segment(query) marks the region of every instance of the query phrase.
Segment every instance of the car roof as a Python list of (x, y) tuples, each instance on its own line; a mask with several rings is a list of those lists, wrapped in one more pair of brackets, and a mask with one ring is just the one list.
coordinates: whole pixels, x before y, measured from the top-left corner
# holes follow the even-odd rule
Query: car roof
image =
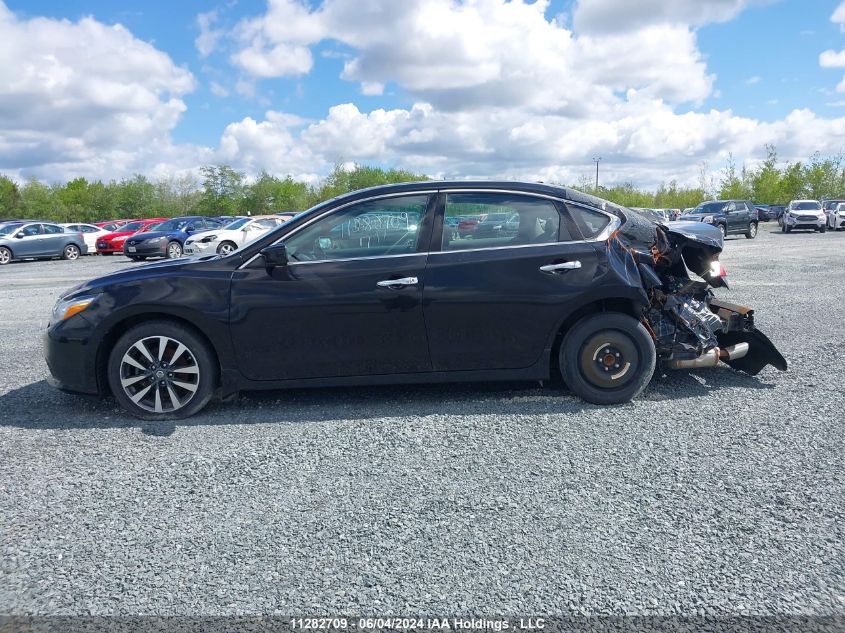
[(619, 215), (623, 213), (624, 207), (598, 197), (567, 187), (537, 182), (491, 180), (430, 180), (422, 181), (380, 185), (344, 194), (318, 204), (314, 208), (321, 208), (339, 201), (352, 202), (359, 199), (364, 199), (377, 195), (384, 195), (420, 192), (435, 190), (444, 191), (465, 189), (478, 190), (502, 190), (523, 193), (546, 195), (604, 210)]

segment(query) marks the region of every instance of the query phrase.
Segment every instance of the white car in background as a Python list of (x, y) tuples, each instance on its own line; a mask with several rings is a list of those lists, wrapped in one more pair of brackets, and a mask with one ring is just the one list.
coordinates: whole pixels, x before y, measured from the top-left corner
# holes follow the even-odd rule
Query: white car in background
[(827, 210), (827, 225), (830, 230), (838, 231), (845, 228), (845, 202), (841, 202), (837, 204), (835, 208)]
[(817, 200), (794, 200), (789, 203), (783, 214), (781, 228), (782, 232), (790, 232), (793, 230), (812, 230), (824, 233), (827, 228), (828, 220), (825, 213), (822, 209), (822, 205)]
[(87, 254), (97, 254), (96, 243), (98, 238), (110, 232), (93, 224), (81, 223), (65, 223), (60, 225), (71, 232), (82, 234), (87, 250)]
[(185, 242), (183, 251), (185, 255), (219, 254), (223, 256), (227, 256), (242, 246), (260, 237), (285, 222), (284, 218), (276, 216), (256, 216), (237, 219), (222, 228), (208, 231), (188, 238)]

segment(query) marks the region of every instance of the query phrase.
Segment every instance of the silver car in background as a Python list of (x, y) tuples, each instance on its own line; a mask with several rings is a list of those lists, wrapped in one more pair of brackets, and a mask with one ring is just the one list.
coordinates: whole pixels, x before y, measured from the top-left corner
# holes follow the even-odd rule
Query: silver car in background
[(82, 234), (69, 232), (63, 227), (57, 224), (38, 222), (5, 225), (0, 231), (0, 265), (5, 265), (14, 260), (32, 258), (55, 258), (59, 257), (69, 260), (76, 260), (81, 255), (87, 253), (87, 248)]
[(793, 230), (812, 230), (824, 233), (827, 228), (827, 217), (822, 208), (821, 203), (815, 200), (792, 200), (785, 210), (782, 218), (781, 231), (787, 233)]

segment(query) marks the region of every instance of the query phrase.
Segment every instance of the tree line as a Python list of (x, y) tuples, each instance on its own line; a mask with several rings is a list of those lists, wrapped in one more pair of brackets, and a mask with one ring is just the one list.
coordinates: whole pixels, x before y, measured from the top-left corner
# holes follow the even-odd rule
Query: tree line
[[(351, 169), (336, 166), (319, 184), (308, 184), (287, 176), (282, 178), (263, 172), (250, 182), (243, 173), (225, 165), (211, 165), (200, 168), (200, 177), (189, 175), (153, 181), (142, 175), (108, 183), (77, 178), (65, 183), (46, 184), (36, 179), (20, 183), (0, 175), (0, 218), (33, 218), (62, 222), (102, 220), (116, 218), (170, 217), (185, 215), (252, 215), (304, 210), (327, 199), (362, 188), (384, 184), (423, 180), (427, 177), (409, 171), (358, 165)], [(767, 145), (765, 160), (753, 169), (738, 167), (732, 157), (718, 174), (709, 174), (706, 163), (701, 165), (698, 186), (684, 187), (673, 181), (661, 185), (654, 191), (641, 190), (630, 183), (597, 189), (586, 175), (575, 187), (628, 207), (687, 208), (709, 199), (744, 199), (763, 204), (783, 204), (798, 198), (818, 199), (845, 196), (845, 163), (842, 155), (823, 157), (817, 154), (805, 161), (780, 163), (775, 148)]]

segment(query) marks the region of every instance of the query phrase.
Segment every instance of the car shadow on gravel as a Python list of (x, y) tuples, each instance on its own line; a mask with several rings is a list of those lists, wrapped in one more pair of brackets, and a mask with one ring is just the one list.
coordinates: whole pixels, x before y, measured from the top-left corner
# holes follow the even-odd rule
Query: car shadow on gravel
[[(435, 385), (412, 385), (301, 389), (254, 392), (246, 392), (225, 402), (213, 402), (202, 412), (188, 419), (164, 422), (145, 422), (127, 415), (112, 398), (102, 399), (59, 392), (42, 380), (10, 391), (0, 397), (0, 425), (39, 430), (58, 430), (140, 428), (145, 434), (164, 436), (174, 433), (177, 427), (186, 427), (268, 423), (293, 424), (345, 420), (368, 420), (400, 416), (546, 415), (575, 414), (587, 409), (602, 408), (576, 398), (558, 381), (540, 386), (537, 382), (505, 383), (455, 383)], [(724, 368), (714, 368), (709, 370), (658, 372), (640, 399), (650, 401), (679, 400), (711, 396), (724, 389), (770, 390), (776, 387), (773, 383)]]

